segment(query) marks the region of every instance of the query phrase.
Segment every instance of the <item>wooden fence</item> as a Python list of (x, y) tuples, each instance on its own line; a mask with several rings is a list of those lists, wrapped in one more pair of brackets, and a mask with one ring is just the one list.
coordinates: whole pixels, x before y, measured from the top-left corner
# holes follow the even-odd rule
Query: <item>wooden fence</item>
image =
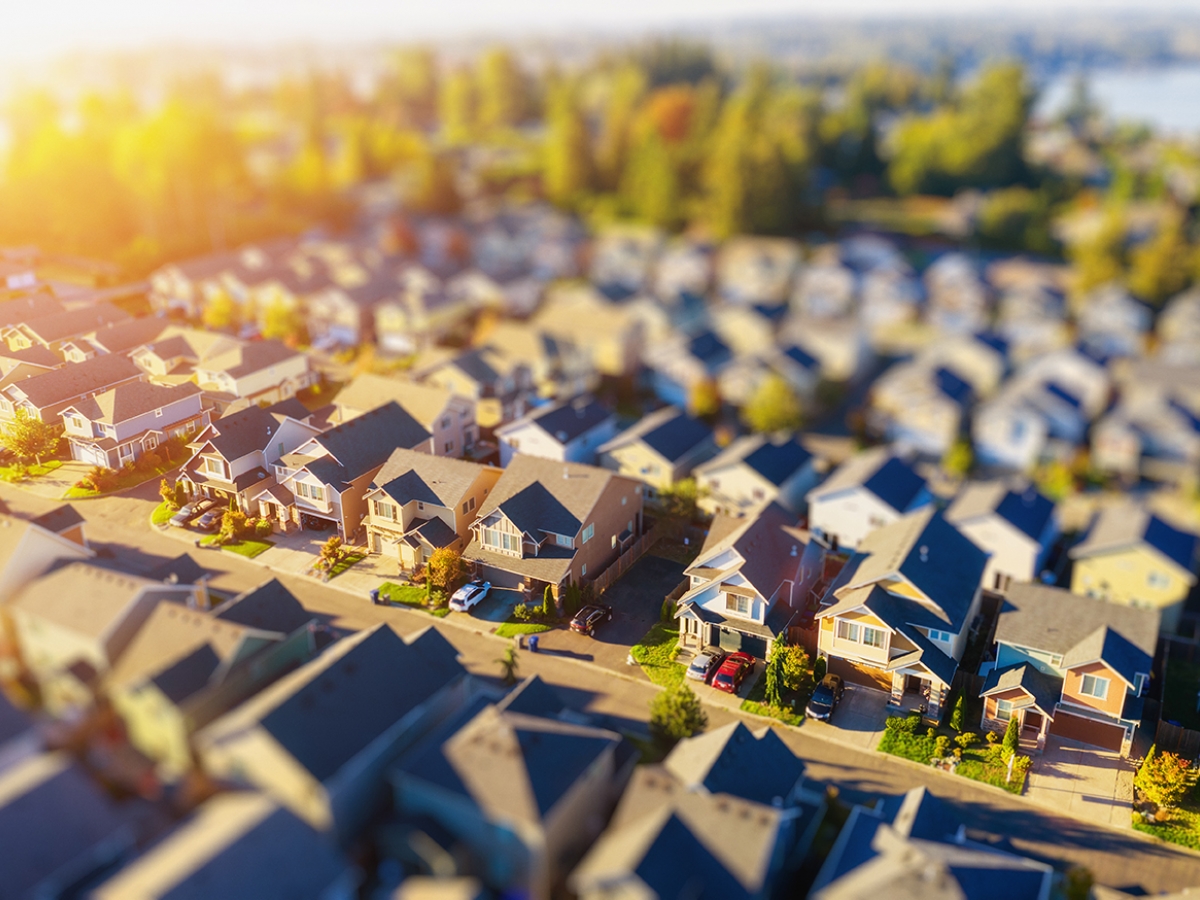
[(611, 564), (589, 581), (593, 588), (594, 595), (598, 597), (614, 582), (629, 570), (663, 535), (664, 530), (662, 523), (656, 523), (651, 529), (635, 541)]
[(1170, 723), (1164, 720), (1160, 720), (1156, 729), (1155, 740), (1157, 750), (1175, 753), (1187, 759), (1194, 759), (1200, 756), (1200, 732), (1184, 728)]

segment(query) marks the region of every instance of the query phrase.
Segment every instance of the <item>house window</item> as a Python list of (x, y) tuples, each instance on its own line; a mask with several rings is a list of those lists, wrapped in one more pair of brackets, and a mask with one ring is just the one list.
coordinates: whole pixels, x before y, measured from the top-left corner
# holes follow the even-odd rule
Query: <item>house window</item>
[(1158, 589), (1164, 589), (1168, 587), (1170, 583), (1170, 579), (1165, 573), (1158, 571), (1151, 571), (1148, 576), (1148, 585), (1153, 588)]
[(1081, 686), (1079, 691), (1081, 695), (1095, 698), (1101, 700), (1106, 699), (1109, 683), (1109, 679), (1085, 674), (1082, 678)]
[(582, 536), (582, 543), (587, 543), (594, 535), (594, 523), (587, 526), (583, 531)]
[(444, 443), (444, 452), (449, 453), (453, 451), (454, 447), (454, 441), (448, 441)]
[(462, 513), (465, 514), (468, 512), (468, 505), (465, 501), (462, 505)]
[(396, 508), (394, 504), (383, 501), (375, 501), (375, 512), (377, 516), (394, 521), (396, 520)]
[(617, 536), (613, 535), (611, 538), (611, 549), (615, 549), (617, 545)]
[(623, 496), (621, 499), (621, 505), (625, 506), (627, 502), (627, 498)]
[(837, 638), (843, 640), (858, 642), (860, 633), (860, 626), (856, 623), (843, 620), (837, 621)]
[(585, 577), (587, 574), (587, 564), (583, 563), (581, 567), (581, 577)]
[(441, 425), (441, 429), (448, 429), (451, 425), (451, 419), (447, 417), (442, 420)]
[(161, 408), (157, 408), (154, 413), (156, 418), (162, 417), (163, 415), (163, 411)]
[(469, 502), (469, 510), (473, 511), (476, 507), (476, 499), (473, 497), (471, 497), (468, 502)]
[(953, 638), (953, 634), (949, 632), (932, 629), (929, 629), (928, 636), (931, 640), (948, 643), (951, 642)]
[(205, 474), (214, 475), (224, 478), (226, 477), (227, 469), (225, 462), (218, 458), (204, 457), (204, 470)]
[(555, 541), (558, 546), (569, 547), (573, 547), (573, 540), (571, 537), (559, 534), (555, 534)]
[(157, 448), (158, 444), (158, 440), (157, 435), (151, 434), (146, 437), (145, 445), (147, 449), (153, 449)]
[(1001, 721), (1007, 721), (1011, 719), (1013, 708), (1013, 701), (999, 698), (996, 702), (996, 711), (995, 718)]
[(886, 640), (884, 630), (868, 627), (863, 627), (862, 632), (862, 644), (876, 648), (884, 648)]
[(749, 615), (749, 598), (727, 592), (726, 597), (726, 607), (728, 611), (733, 611), (743, 615)]

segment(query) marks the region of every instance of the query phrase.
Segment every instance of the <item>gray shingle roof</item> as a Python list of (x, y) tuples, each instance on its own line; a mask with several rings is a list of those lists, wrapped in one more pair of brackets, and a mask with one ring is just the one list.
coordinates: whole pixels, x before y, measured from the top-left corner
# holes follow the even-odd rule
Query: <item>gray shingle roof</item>
[(291, 592), (276, 579), (272, 579), (229, 600), (214, 609), (214, 618), (258, 629), (288, 634), (314, 620), (314, 615), (305, 609)]
[(413, 448), (429, 440), (431, 434), (395, 402), (390, 402), (316, 436), (314, 440), (328, 452), (329, 456), (316, 459), (306, 465), (307, 469), (326, 484), (337, 485), (347, 483), (384, 464), (396, 448)]
[(1118, 551), (1144, 544), (1154, 548), (1186, 572), (1190, 581), (1194, 583), (1197, 545), (1197, 538), (1194, 534), (1174, 528), (1140, 505), (1129, 502), (1106, 507), (1100, 511), (1084, 539), (1069, 551), (1072, 559), (1080, 559)]
[(41, 410), (89, 393), (105, 390), (116, 383), (140, 377), (141, 371), (129, 358), (118, 355), (103, 355), (78, 363), (68, 363), (60, 368), (22, 380), (11, 386), (9, 392), (17, 390), (25, 394), (33, 405)]
[(1054, 503), (1029, 484), (1018, 489), (1001, 480), (992, 481), (970, 482), (964, 486), (946, 511), (947, 520), (956, 525), (987, 515), (995, 515), (1035, 541), (1041, 538), (1054, 512)]
[(406, 449), (394, 450), (372, 481), (372, 489), (380, 488), (401, 505), (413, 500), (436, 504), (453, 510), (460, 504), (473, 483), (487, 467), (472, 462), (441, 457)]
[[(140, 381), (131, 381), (119, 385), (88, 398), (72, 402), (71, 407), (90, 420), (107, 424), (119, 424), (198, 393), (199, 389), (194, 383), (186, 382), (173, 387)], [(164, 417), (163, 421), (166, 425), (172, 423)]]
[(789, 799), (804, 773), (805, 765), (771, 728), (763, 728), (757, 736), (742, 722), (736, 722), (678, 743), (662, 764), (690, 789), (701, 787), (711, 794), (727, 794), (771, 806), (776, 799)]
[(596, 504), (613, 479), (622, 477), (604, 469), (575, 463), (565, 463), (523, 454), (516, 454), (479, 510), (478, 518), (484, 518), (499, 509), (521, 529), (536, 535), (543, 531), (574, 536), (590, 516)]
[(675, 463), (713, 439), (713, 431), (704, 423), (691, 417), (676, 407), (667, 407), (651, 413), (598, 448), (598, 452), (602, 453), (640, 441), (669, 462)]
[[(569, 443), (584, 434), (599, 427), (613, 418), (613, 413), (591, 398), (574, 398), (576, 399), (528, 413), (524, 420), (535, 424), (556, 440), (564, 444)], [(507, 430), (518, 425), (514, 423), (501, 430)]]
[(870, 491), (898, 512), (905, 512), (925, 486), (924, 480), (904, 461), (892, 455), (887, 447), (878, 447), (863, 452), (849, 460), (832, 473), (826, 481), (809, 492), (807, 496), (810, 502), (816, 499), (821, 499), (851, 488), (861, 486)]
[(250, 406), (238, 412), (224, 416), (211, 424), (202, 434), (218, 453), (228, 461), (234, 461), (250, 453), (261, 450), (268, 446), (271, 438), (279, 429), (281, 422), (277, 417), (267, 410), (257, 406)]
[(1021, 688), (1027, 691), (1038, 708), (1052, 717), (1055, 706), (1062, 693), (1063, 679), (1043, 673), (1031, 664), (1017, 664), (1001, 669), (993, 669), (989, 674), (981, 691), (981, 696)]

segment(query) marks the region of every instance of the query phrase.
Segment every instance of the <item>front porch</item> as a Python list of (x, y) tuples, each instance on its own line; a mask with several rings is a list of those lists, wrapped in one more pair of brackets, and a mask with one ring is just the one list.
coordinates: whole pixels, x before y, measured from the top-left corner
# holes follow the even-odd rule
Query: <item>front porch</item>
[(949, 693), (949, 686), (925, 672), (907, 669), (893, 672), (888, 707), (889, 714), (906, 714), (915, 712), (931, 722), (940, 722)]

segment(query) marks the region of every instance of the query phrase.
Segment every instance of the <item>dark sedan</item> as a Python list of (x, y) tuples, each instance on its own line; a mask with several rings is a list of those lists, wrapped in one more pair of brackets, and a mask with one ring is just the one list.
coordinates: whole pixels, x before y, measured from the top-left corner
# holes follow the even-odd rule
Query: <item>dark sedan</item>
[(612, 606), (600, 605), (587, 605), (577, 613), (570, 623), (571, 630), (584, 635), (593, 635), (601, 623), (611, 621), (613, 614)]
[(805, 711), (808, 717), (816, 720), (827, 721), (831, 718), (844, 693), (844, 685), (841, 677), (835, 674), (826, 674), (814, 691)]

